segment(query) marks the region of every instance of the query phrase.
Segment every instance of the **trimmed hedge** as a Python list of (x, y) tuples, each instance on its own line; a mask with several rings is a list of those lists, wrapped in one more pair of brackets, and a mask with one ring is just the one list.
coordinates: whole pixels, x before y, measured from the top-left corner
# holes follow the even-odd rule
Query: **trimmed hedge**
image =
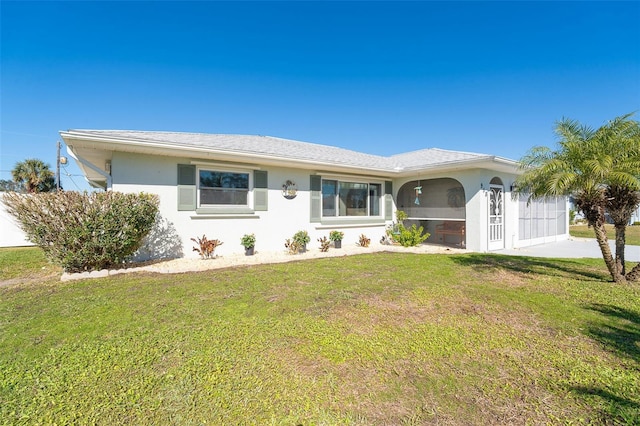
[(30, 194), (6, 193), (3, 199), (9, 213), (15, 217), (30, 241), (42, 248), (52, 261), (60, 265), (68, 272), (90, 271), (120, 266), (141, 246), (143, 239), (152, 228), (155, 222), (159, 201), (156, 195), (142, 193), (138, 194), (127, 194), (110, 191), (104, 192), (69, 192)]

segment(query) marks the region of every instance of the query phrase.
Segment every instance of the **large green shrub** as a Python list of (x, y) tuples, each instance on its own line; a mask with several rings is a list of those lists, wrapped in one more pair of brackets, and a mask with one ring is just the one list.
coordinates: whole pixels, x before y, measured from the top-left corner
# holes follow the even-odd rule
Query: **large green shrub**
[(8, 212), (14, 216), (30, 241), (42, 248), (54, 263), (60, 264), (66, 272), (76, 272), (97, 270), (120, 265), (140, 247), (144, 238), (153, 227), (158, 209), (158, 199), (156, 195), (148, 194), (126, 194), (109, 191), (92, 193), (68, 192), (45, 193), (28, 195), (13, 193), (6, 193), (3, 198)]
[(410, 228), (406, 228), (401, 222), (397, 227), (397, 233), (392, 233), (391, 237), (394, 241), (398, 243), (404, 247), (411, 247), (418, 246), (427, 239), (431, 235), (428, 233), (423, 233), (424, 231), (423, 226), (417, 227), (414, 223)]
[(409, 217), (404, 211), (398, 210), (396, 212), (396, 217), (398, 222), (387, 229), (386, 234), (392, 241), (401, 245), (404, 247), (413, 247), (418, 245), (425, 241), (431, 235), (428, 233), (424, 233), (424, 229), (423, 226), (418, 227), (414, 224), (409, 228), (404, 227), (404, 221)]

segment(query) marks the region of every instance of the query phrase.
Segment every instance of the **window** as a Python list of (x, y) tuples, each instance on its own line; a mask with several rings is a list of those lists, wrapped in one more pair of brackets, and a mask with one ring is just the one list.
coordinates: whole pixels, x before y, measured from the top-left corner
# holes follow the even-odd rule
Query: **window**
[(325, 180), (322, 180), (322, 217), (375, 216), (380, 216), (381, 212), (380, 205), (382, 184), (376, 183), (346, 182), (335, 180)]
[(238, 206), (248, 206), (249, 180), (249, 174), (245, 173), (199, 169), (199, 185), (198, 189), (199, 201), (199, 206), (229, 205)]
[(566, 197), (553, 197), (528, 200), (528, 195), (521, 195), (519, 199), (519, 240), (526, 240), (566, 234)]
[(323, 180), (322, 185), (322, 216), (336, 216), (336, 209), (337, 181), (333, 180)]

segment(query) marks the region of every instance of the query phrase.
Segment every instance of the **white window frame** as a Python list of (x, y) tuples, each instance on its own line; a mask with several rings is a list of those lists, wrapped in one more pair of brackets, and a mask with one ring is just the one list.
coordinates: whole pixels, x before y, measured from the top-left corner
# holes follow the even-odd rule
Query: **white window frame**
[[(372, 218), (373, 219), (384, 219), (384, 181), (364, 179), (354, 179), (350, 177), (332, 176), (322, 176), (320, 189), (321, 203), (320, 207), (322, 220), (359, 220)], [(367, 196), (366, 215), (340, 215), (340, 183), (357, 184), (367, 184)], [(324, 194), (323, 190), (325, 181), (333, 181), (337, 182), (336, 186), (335, 201), (335, 215), (324, 215)], [(377, 198), (378, 208), (378, 215), (370, 215), (371, 205), (371, 197), (369, 194), (371, 190), (371, 185), (377, 185), (379, 189)]]
[[(208, 166), (198, 166), (196, 169), (196, 182), (197, 204), (197, 209), (225, 209), (244, 208), (253, 209), (253, 174), (248, 170)], [(201, 204), (201, 197), (200, 173), (202, 171), (207, 171), (219, 173), (224, 173), (243, 174), (248, 176), (247, 200), (247, 204)]]

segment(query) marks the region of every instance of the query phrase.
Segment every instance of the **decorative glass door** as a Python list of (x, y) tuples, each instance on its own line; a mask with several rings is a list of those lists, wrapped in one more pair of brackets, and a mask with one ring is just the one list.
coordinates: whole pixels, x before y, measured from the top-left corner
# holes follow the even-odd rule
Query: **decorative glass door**
[(504, 248), (504, 202), (503, 198), (504, 192), (504, 187), (501, 185), (497, 185), (491, 184), (489, 194), (489, 222), (488, 226), (489, 238), (488, 250), (496, 250)]

